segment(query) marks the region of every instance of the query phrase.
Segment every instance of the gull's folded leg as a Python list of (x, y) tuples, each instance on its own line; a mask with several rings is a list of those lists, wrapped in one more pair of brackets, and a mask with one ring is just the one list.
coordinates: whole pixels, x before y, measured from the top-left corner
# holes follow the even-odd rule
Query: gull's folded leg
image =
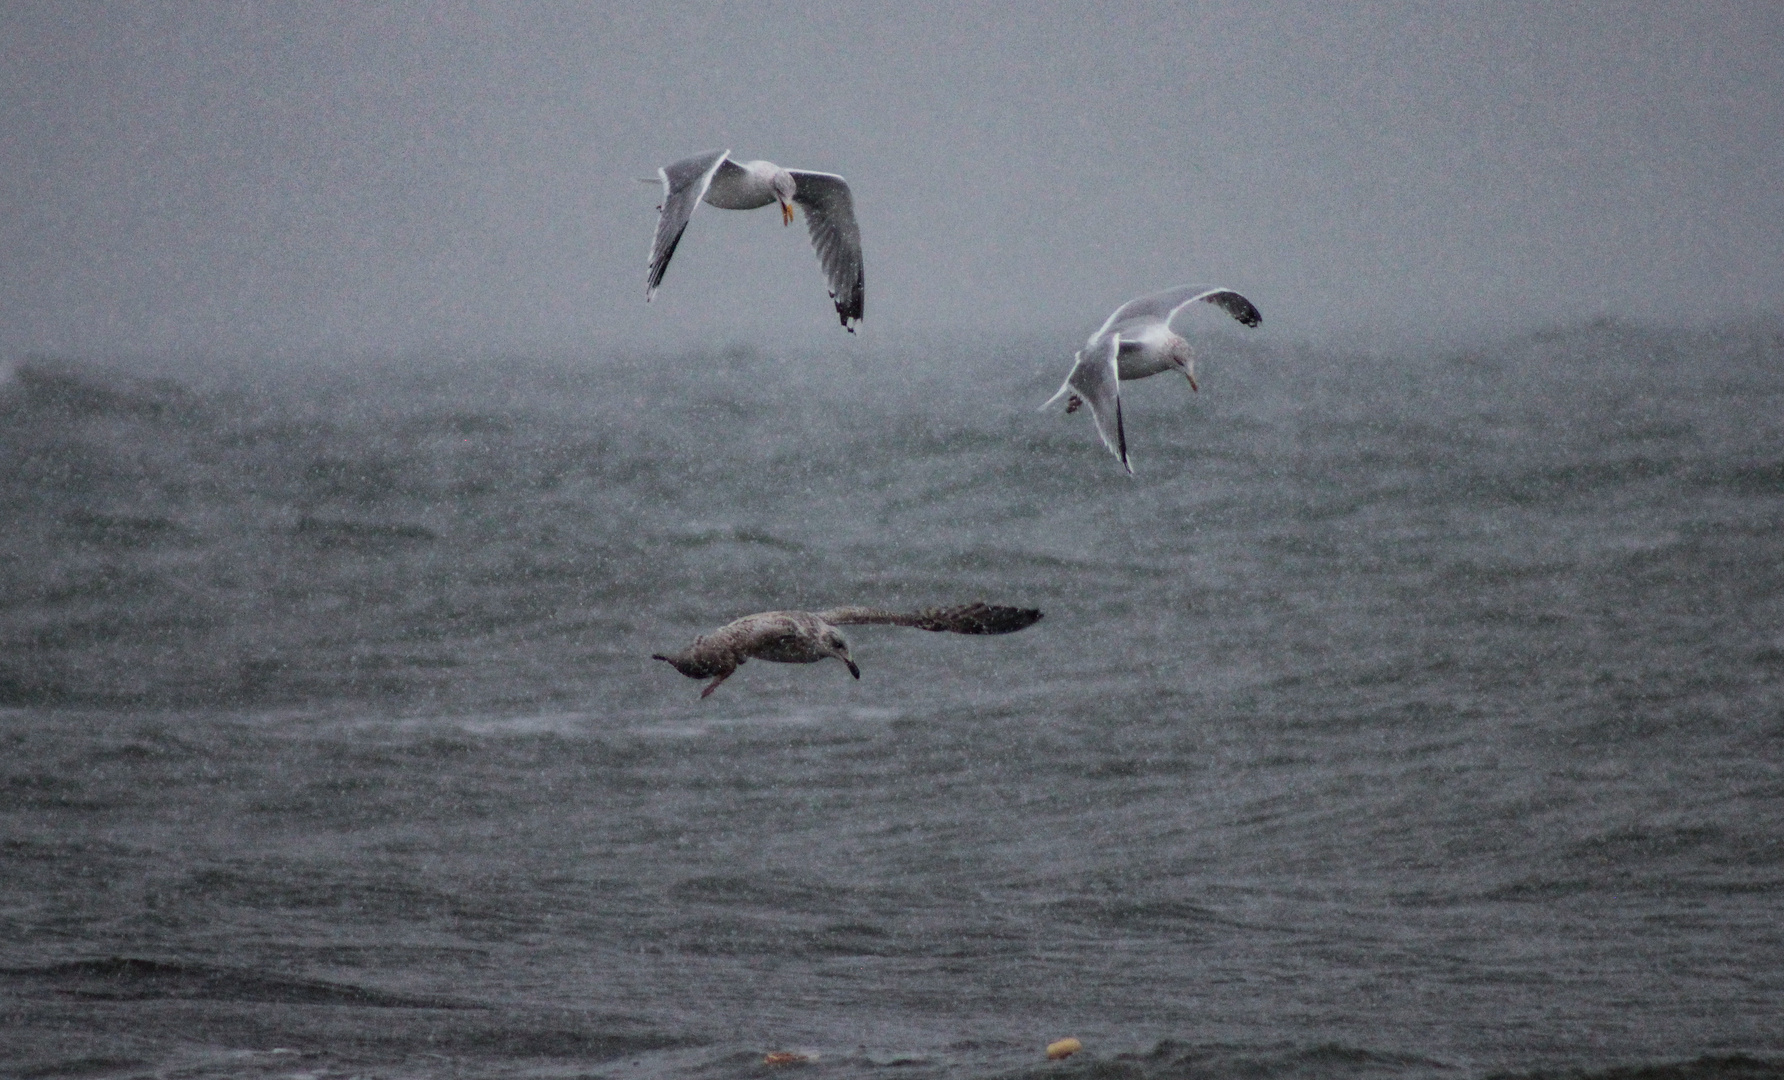
[(713, 679), (701, 692), (700, 697), (703, 699), (708, 696), (718, 688), (718, 686), (726, 680), (732, 672), (726, 672)]

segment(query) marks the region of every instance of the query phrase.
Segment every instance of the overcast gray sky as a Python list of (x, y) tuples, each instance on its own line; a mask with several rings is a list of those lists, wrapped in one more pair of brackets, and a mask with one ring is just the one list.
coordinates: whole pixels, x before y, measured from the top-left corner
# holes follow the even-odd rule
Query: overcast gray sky
[(801, 224), (785, 231), (774, 213), (698, 212), (654, 305), (643, 303), (644, 260), (660, 189), (635, 182), (674, 158), (713, 148), (846, 175), (854, 190), (867, 254), (867, 344), (940, 334), (1059, 332), (1067, 347), (1124, 298), (1168, 285), (1205, 280), (1241, 289), (1265, 311), (1265, 329), (1307, 340), (1360, 329), (1511, 327), (1601, 316), (1692, 324), (1784, 310), (1784, 5), (1768, 3), (846, 4), (688, 5), (4, 4), (0, 19), (0, 350), (67, 353), (401, 351), (440, 345), (678, 348), (703, 343), (846, 347)]

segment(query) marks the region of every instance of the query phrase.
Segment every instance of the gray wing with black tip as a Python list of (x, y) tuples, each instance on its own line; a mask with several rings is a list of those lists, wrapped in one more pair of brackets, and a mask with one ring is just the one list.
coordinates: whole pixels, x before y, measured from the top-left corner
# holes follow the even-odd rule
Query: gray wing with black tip
[(1094, 341), (1104, 334), (1120, 334), (1131, 339), (1139, 336), (1138, 331), (1143, 327), (1155, 324), (1169, 324), (1183, 308), (1198, 301), (1210, 303), (1225, 311), (1243, 325), (1255, 327), (1261, 324), (1261, 314), (1249, 300), (1235, 291), (1221, 287), (1202, 285), (1189, 285), (1166, 290), (1129, 301), (1116, 310), (1090, 340)]
[(851, 321), (860, 321), (864, 312), (864, 267), (860, 234), (854, 212), (850, 188), (843, 178), (834, 174), (789, 169), (796, 182), (794, 201), (804, 209), (811, 240), (826, 278), (828, 290), (843, 326), (852, 333)]
[(728, 157), (729, 149), (690, 157), (658, 169), (665, 189), (659, 219), (651, 250), (647, 274), (647, 302), (652, 299), (695, 209), (712, 183), (713, 175)]

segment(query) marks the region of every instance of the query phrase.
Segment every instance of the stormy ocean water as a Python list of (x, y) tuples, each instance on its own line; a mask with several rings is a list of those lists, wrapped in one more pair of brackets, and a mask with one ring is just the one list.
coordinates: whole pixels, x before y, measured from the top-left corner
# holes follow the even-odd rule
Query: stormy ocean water
[[(1064, 374), (1070, 349), (796, 356), (737, 350), (683, 356), (420, 359), (263, 372), (171, 363), (154, 372), (47, 358), (22, 361), (0, 389), (0, 1068), (15, 1076), (1006, 1076), (1191, 1077), (1784, 1076), (1784, 336), (1767, 327), (1692, 334), (1600, 325), (1376, 356), (1221, 336), (1206, 343), (1201, 395), (1164, 376), (1129, 387), (1130, 481), (1079, 416), (1035, 412)], [(1008, 638), (850, 627), (859, 683), (839, 665), (747, 664), (711, 698), (651, 655), (752, 610), (858, 603), (916, 606), (978, 599), (1044, 608), (1044, 621)], [(1042, 1048), (1068, 1035), (1085, 1050), (1051, 1064)]]

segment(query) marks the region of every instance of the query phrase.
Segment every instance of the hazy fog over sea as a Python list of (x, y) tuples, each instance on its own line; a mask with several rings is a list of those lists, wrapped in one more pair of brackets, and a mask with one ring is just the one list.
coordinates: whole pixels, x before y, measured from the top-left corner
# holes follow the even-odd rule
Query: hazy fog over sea
[(850, 347), (831, 322), (804, 238), (764, 213), (699, 213), (655, 304), (643, 306), (643, 268), (660, 188), (636, 182), (667, 162), (712, 148), (845, 175), (854, 189), (867, 255), (869, 338), (993, 336), (1034, 329), (1064, 349), (1124, 298), (1202, 279), (1241, 289), (1262, 308), (1273, 337), (1524, 329), (1599, 317), (1687, 325), (1777, 313), (1784, 273), (1784, 14), (1752, 4), (826, 4), (761, 2), (741, 14), (716, 5), (653, 5), (9, 4), (0, 13), (0, 198), (0, 349), (90, 354), (372, 355), (422, 346), (531, 347)]

